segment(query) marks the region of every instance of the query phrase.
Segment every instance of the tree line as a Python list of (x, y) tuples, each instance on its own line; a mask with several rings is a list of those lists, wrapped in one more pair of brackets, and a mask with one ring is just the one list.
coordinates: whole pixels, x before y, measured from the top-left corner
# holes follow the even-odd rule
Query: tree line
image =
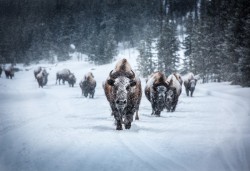
[[(154, 71), (159, 70), (164, 72), (168, 75), (173, 72), (177, 71), (183, 74), (190, 71), (199, 75), (203, 82), (216, 81), (231, 81), (235, 84), (239, 84), (245, 86), (250, 86), (250, 8), (248, 0), (142, 0), (135, 1), (131, 0), (38, 0), (16, 0), (12, 1), (4, 0), (0, 0), (0, 63), (8, 63), (23, 62), (27, 64), (45, 59), (53, 62), (55, 55), (59, 61), (70, 59), (69, 52), (77, 51), (88, 55), (88, 60), (92, 61), (96, 64), (103, 64), (111, 62), (117, 53), (118, 43), (122, 42), (126, 42), (132, 47), (137, 47), (139, 51), (138, 66), (141, 73), (145, 77)], [(184, 59), (180, 59), (179, 50), (184, 50)], [(76, 48), (72, 49), (70, 44), (74, 44)], [(180, 40), (181, 35), (185, 40)]]
[[(143, 76), (147, 76), (155, 70), (165, 71), (166, 76), (173, 72), (179, 72), (183, 74), (190, 72), (200, 76), (203, 83), (208, 82), (213, 82), (230, 81), (234, 84), (238, 84), (244, 86), (250, 86), (250, 8), (248, 0), (208, 0), (186, 1), (184, 2), (190, 5), (186, 5), (185, 9), (180, 9), (183, 6), (182, 1), (164, 1), (167, 7), (166, 12), (161, 18), (161, 30), (155, 38), (148, 33), (138, 48), (140, 53), (138, 62), (144, 64), (140, 66)], [(184, 50), (184, 59), (180, 59), (178, 52), (180, 49)], [(178, 4), (178, 8), (171, 9), (172, 4)], [(180, 36), (184, 36), (184, 41), (180, 41)]]

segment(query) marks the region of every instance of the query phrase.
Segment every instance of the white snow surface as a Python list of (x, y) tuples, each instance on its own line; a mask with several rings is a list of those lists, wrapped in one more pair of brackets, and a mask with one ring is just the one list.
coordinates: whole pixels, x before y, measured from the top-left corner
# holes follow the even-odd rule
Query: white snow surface
[[(107, 77), (110, 71), (114, 68), (116, 61), (111, 64), (100, 66), (96, 66), (83, 61), (72, 60), (54, 65), (44, 65), (49, 73), (48, 80), (48, 85), (43, 88), (39, 88), (32, 71), (38, 66), (31, 66), (29, 71), (17, 72), (12, 80), (0, 76), (0, 171), (48, 171), (63, 170), (67, 171), (90, 170), (116, 171), (121, 170), (136, 171), (140, 170), (145, 171), (153, 170), (168, 171), (250, 171), (250, 89), (237, 86), (232, 86), (227, 83), (220, 83), (198, 84), (194, 93), (194, 97), (186, 97), (184, 87), (175, 112), (170, 113), (163, 111), (160, 117), (151, 116), (151, 106), (143, 94), (139, 112), (140, 120), (133, 122), (130, 130), (115, 131), (114, 119), (111, 115), (111, 111), (102, 88), (102, 83)], [(94, 99), (83, 98), (79, 84), (80, 79), (90, 70), (93, 74), (97, 82), (96, 92)], [(64, 68), (70, 69), (78, 79), (76, 85), (72, 88), (67, 85), (55, 85), (56, 79), (56, 72)], [(129, 53), (128, 61), (134, 69), (136, 65), (136, 58), (138, 51), (129, 49), (122, 51), (116, 59), (124, 58)], [(143, 91), (145, 86), (145, 79), (141, 78)]]

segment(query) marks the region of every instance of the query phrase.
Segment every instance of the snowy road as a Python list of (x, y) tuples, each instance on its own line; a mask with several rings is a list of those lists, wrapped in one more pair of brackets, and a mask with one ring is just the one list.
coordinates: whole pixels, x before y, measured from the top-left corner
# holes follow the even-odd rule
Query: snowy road
[[(135, 170), (202, 171), (250, 171), (250, 89), (231, 86), (226, 83), (198, 85), (193, 98), (186, 97), (183, 90), (176, 112), (172, 113), (163, 112), (161, 117), (154, 117), (150, 115), (151, 111), (150, 105), (143, 94), (139, 112), (140, 116), (140, 121), (134, 121), (130, 130), (115, 131), (114, 120), (110, 115), (110, 109), (103, 92), (102, 83), (115, 64), (96, 67), (83, 62), (70, 61), (61, 63), (56, 66), (48, 66), (49, 76), (48, 86), (42, 89), (38, 87), (33, 75), (33, 70), (18, 72), (13, 80), (8, 80), (1, 76), (0, 81), (0, 170), (7, 171), (24, 170), (22, 171), (47, 170), (127, 170), (131, 171)], [(97, 81), (96, 95), (94, 99), (83, 98), (78, 84), (83, 75), (88, 71), (92, 71)], [(65, 67), (74, 72), (77, 78), (77, 84), (74, 88), (70, 88), (66, 85), (55, 85), (55, 72)], [(144, 88), (144, 80), (142, 80)]]

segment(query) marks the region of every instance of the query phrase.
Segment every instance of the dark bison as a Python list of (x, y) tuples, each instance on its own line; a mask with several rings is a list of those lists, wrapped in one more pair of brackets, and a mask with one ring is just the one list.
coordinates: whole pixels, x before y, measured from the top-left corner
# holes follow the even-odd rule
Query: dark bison
[(184, 84), (187, 96), (189, 96), (189, 91), (192, 98), (193, 95), (193, 91), (194, 92), (197, 81), (197, 78), (196, 80), (193, 73), (189, 73), (184, 80)]
[(72, 73), (70, 73), (67, 80), (70, 87), (74, 87), (74, 85), (76, 82), (76, 78), (74, 74)]
[(14, 70), (13, 65), (11, 65), (5, 68), (5, 72), (6, 78), (10, 79), (8, 78), (12, 79), (13, 76), (14, 78)]
[(167, 92), (166, 99), (166, 108), (169, 113), (169, 111), (173, 112), (175, 111), (178, 101), (180, 95), (182, 90), (181, 82), (179, 80), (177, 74), (173, 74), (169, 76), (168, 75), (167, 82), (168, 86), (169, 84), (169, 88)]
[(83, 79), (79, 84), (82, 91), (82, 95), (85, 95), (83, 96), (88, 97), (88, 94), (90, 98), (93, 98), (94, 96), (96, 84), (96, 82), (92, 73), (93, 72), (90, 72), (86, 74)]
[(40, 89), (40, 87), (44, 88), (42, 87), (46, 85), (48, 81), (48, 77), (49, 73), (46, 73), (48, 72), (44, 69), (42, 69), (36, 76), (37, 81)]
[(145, 93), (146, 97), (150, 102), (152, 107), (152, 115), (160, 116), (160, 114), (163, 110), (165, 107), (166, 93), (168, 89), (168, 86), (166, 82), (166, 78), (164, 74), (161, 72), (158, 71), (153, 73), (148, 77), (145, 89)]
[(38, 67), (34, 70), (34, 77), (37, 79), (36, 77), (38, 73), (39, 74), (42, 70), (42, 67), (40, 66)]
[(142, 94), (141, 89), (141, 83), (139, 78), (135, 77), (135, 74), (132, 69), (130, 65), (126, 59), (122, 59), (116, 64), (115, 69), (111, 71), (103, 86), (107, 100), (109, 101), (112, 111), (112, 115), (113, 115), (116, 121), (116, 129), (118, 130), (122, 130), (122, 123), (124, 123), (125, 127), (125, 129), (130, 129), (133, 118), (134, 113), (136, 112), (136, 118), (134, 119), (138, 120), (139, 119), (138, 114), (139, 107), (141, 99)]
[(71, 73), (69, 69), (64, 69), (62, 70), (57, 72), (56, 75), (56, 83), (57, 85), (57, 80), (59, 80), (59, 85), (60, 83), (60, 81), (61, 79), (64, 85), (66, 80), (67, 81), (68, 81), (70, 74)]

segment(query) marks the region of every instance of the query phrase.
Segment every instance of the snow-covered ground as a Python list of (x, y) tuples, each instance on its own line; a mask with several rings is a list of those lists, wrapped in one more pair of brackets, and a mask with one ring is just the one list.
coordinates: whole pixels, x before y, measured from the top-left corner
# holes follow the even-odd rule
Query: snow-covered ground
[[(193, 98), (186, 97), (184, 88), (175, 113), (162, 112), (161, 117), (151, 117), (151, 106), (143, 94), (139, 112), (140, 120), (133, 122), (130, 130), (116, 131), (110, 108), (102, 88), (102, 83), (116, 63), (100, 66), (95, 66), (83, 61), (72, 60), (54, 65), (46, 64), (49, 75), (48, 85), (43, 88), (39, 88), (33, 74), (34, 66), (28, 67), (32, 70), (17, 72), (13, 80), (6, 79), (3, 74), (0, 80), (0, 171), (31, 171), (42, 170), (46, 171), (65, 170), (77, 171), (82, 170), (127, 170), (131, 171), (135, 170), (190, 171), (250, 171), (250, 89), (237, 86), (232, 86), (227, 83), (198, 84)], [(95, 99), (83, 98), (78, 84), (82, 77), (89, 71), (93, 72), (97, 83)], [(67, 85), (55, 85), (55, 73), (62, 68), (67, 68), (74, 72), (78, 80), (75, 87), (71, 88)], [(132, 66), (136, 68), (136, 60), (137, 50), (123, 50), (117, 58), (127, 57)], [(146, 81), (142, 78), (143, 90)]]

